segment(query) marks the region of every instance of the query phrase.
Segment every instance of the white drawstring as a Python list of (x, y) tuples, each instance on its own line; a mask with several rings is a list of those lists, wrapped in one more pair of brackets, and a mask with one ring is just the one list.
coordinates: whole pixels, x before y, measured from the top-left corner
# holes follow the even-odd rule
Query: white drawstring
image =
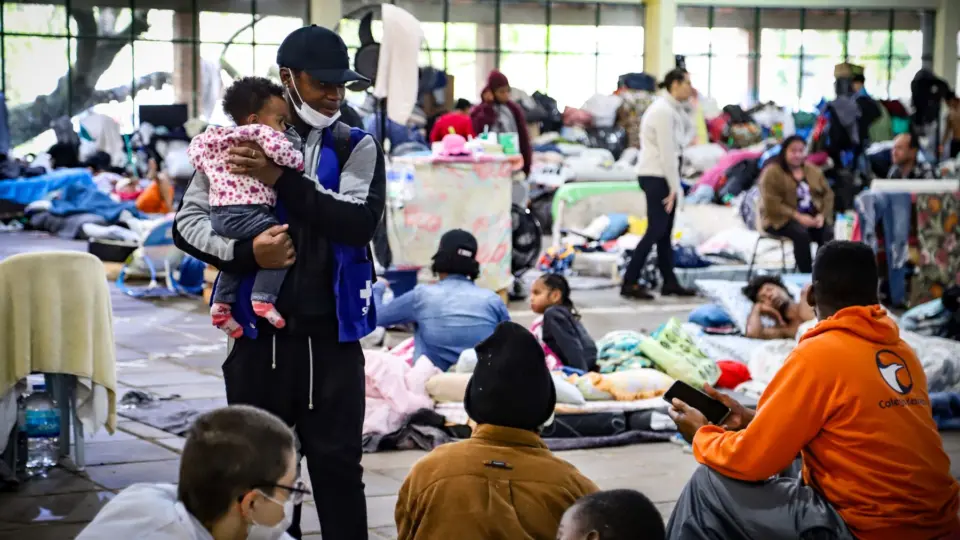
[(310, 366), (309, 367), (309, 398), (308, 409), (313, 410), (314, 406), (313, 402), (314, 386), (314, 361), (312, 351), (312, 338), (308, 336), (308, 353)]
[(276, 334), (273, 335), (272, 346), (272, 369), (276, 370)]

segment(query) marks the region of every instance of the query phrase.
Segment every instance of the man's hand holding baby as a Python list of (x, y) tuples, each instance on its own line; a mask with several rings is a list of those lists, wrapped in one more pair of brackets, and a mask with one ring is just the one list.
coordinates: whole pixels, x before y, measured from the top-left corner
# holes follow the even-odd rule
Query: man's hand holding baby
[(253, 142), (243, 142), (236, 146), (229, 148), (227, 160), (231, 173), (250, 176), (268, 186), (273, 187), (283, 172), (283, 169), (267, 157), (261, 146)]

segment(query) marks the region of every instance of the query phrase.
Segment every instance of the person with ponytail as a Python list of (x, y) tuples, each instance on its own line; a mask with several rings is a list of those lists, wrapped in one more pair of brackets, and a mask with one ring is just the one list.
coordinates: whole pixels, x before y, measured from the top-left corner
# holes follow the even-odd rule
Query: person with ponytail
[(648, 225), (646, 232), (634, 250), (625, 274), (620, 294), (624, 298), (636, 300), (651, 300), (655, 298), (639, 281), (641, 272), (653, 247), (657, 248), (659, 269), (663, 282), (661, 294), (665, 296), (695, 296), (696, 291), (681, 286), (674, 272), (673, 264), (672, 231), (678, 203), (682, 202), (683, 190), (680, 180), (680, 164), (686, 136), (683, 117), (686, 113), (683, 104), (694, 94), (689, 74), (684, 68), (676, 68), (666, 74), (660, 86), (666, 91), (644, 113), (640, 128), (641, 150), (636, 169), (640, 186), (646, 198)]
[(545, 274), (534, 282), (531, 290), (530, 301), (532, 311), (540, 316), (530, 329), (543, 345), (547, 357), (548, 365), (553, 364), (550, 368), (559, 368), (557, 361), (562, 365), (586, 371), (597, 371), (597, 349), (595, 343), (581, 322), (580, 317), (571, 299), (571, 290), (567, 279), (559, 274)]

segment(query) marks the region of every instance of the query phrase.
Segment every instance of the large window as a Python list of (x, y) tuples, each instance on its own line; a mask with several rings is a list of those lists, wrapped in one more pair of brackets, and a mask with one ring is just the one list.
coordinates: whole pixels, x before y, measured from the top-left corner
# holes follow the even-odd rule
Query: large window
[(2, 87), (9, 112), (10, 139), (18, 153), (44, 151), (56, 140), (49, 123), (60, 117), (75, 118), (91, 110), (113, 117), (127, 133), (137, 124), (138, 105), (186, 103), (193, 115), (215, 122), (226, 122), (220, 106), (223, 89), (239, 76), (255, 75), (277, 77), (275, 59), (278, 45), (290, 31), (302, 26), (308, 15), (308, 0), (219, 0), (213, 9), (203, 8), (213, 3), (190, 0), (116, 0), (93, 3), (81, 0), (48, 0), (44, 2), (2, 2), (0, 65), (3, 69)]
[[(643, 10), (641, 5), (555, 0), (492, 0), (479, 2), (468, 0), (395, 0), (397, 5), (409, 11), (421, 21), (427, 41), (421, 60), (454, 76), (456, 96), (476, 101), (490, 71), (497, 67), (508, 77), (512, 85), (529, 93), (542, 91), (557, 99), (560, 106), (578, 107), (596, 92), (609, 93), (615, 90), (620, 74), (643, 71)], [(357, 47), (357, 17), (350, 14), (376, 2), (364, 0), (344, 0), (344, 15), (352, 18), (341, 21), (339, 29), (349, 47)]]
[(809, 110), (822, 100), (834, 98), (834, 66), (848, 61), (865, 67), (866, 90), (878, 98), (909, 99), (909, 83), (925, 61), (921, 28), (922, 11), (907, 9), (893, 10), (797, 9), (708, 7), (684, 6), (678, 9), (674, 40), (675, 53), (684, 55), (694, 83), (698, 90), (714, 97), (720, 104), (749, 104), (759, 101), (773, 101), (783, 106)]

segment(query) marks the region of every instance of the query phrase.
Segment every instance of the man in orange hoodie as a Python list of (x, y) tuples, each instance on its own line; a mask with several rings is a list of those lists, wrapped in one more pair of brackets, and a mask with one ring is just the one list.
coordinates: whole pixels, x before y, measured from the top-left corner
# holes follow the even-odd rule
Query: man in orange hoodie
[[(667, 529), (669, 539), (702, 538), (858, 538), (862, 540), (960, 538), (958, 486), (932, 417), (925, 374), (913, 350), (900, 338), (898, 327), (878, 304), (877, 268), (873, 251), (863, 243), (830, 242), (817, 253), (808, 303), (814, 306), (821, 323), (806, 333), (762, 395), (757, 411), (748, 410), (708, 387), (704, 390), (726, 403), (732, 411), (724, 426), (709, 425), (701, 413), (676, 399), (671, 414), (685, 437), (692, 441), (695, 457), (702, 465), (682, 492)], [(782, 472), (793, 464), (798, 454), (802, 455), (802, 482)]]

